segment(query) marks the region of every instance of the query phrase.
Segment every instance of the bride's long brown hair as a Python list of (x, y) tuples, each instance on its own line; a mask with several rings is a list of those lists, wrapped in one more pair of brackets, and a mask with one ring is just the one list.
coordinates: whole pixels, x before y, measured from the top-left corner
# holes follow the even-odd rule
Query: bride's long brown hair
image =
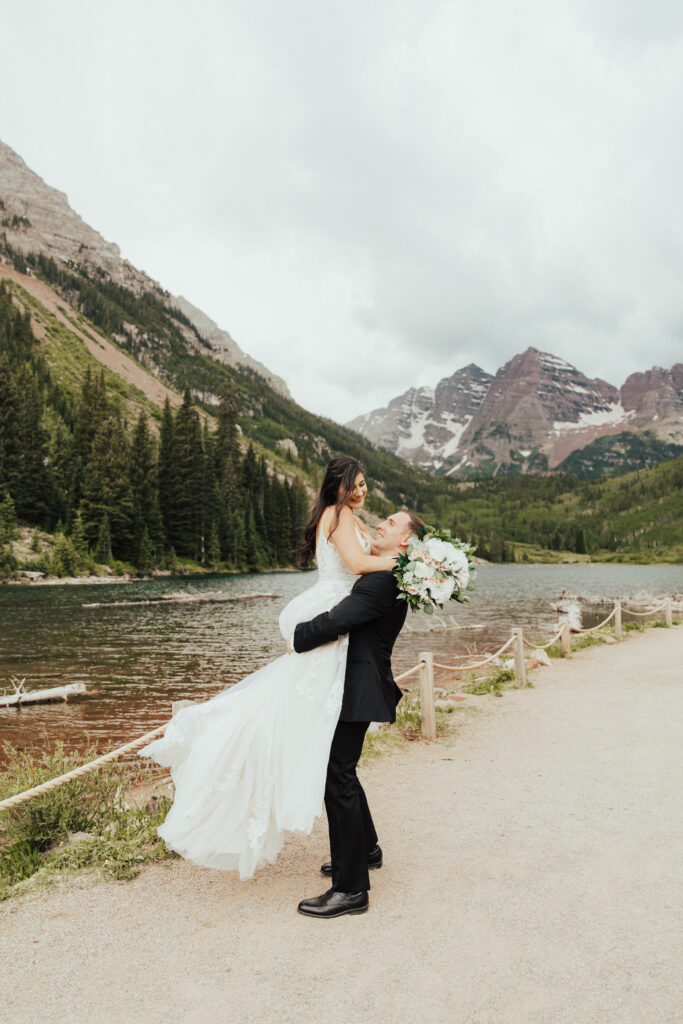
[(362, 465), (355, 459), (349, 456), (339, 456), (329, 460), (318, 496), (312, 510), (311, 517), (305, 529), (303, 544), (296, 552), (298, 563), (307, 564), (315, 554), (316, 546), (317, 527), (326, 508), (333, 505), (335, 509), (330, 532), (330, 537), (337, 528), (342, 509), (352, 495), (358, 473), (365, 474)]

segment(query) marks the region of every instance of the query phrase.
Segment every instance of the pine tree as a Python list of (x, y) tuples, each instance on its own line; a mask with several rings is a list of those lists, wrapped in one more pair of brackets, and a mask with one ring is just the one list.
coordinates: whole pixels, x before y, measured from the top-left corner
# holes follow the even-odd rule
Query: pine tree
[(309, 516), (309, 500), (304, 486), (300, 478), (296, 477), (292, 485), (290, 492), (291, 534), (291, 549), (294, 551), (300, 547), (303, 541), (303, 532)]
[(178, 553), (185, 554), (199, 561), (202, 557), (203, 540), (202, 533), (202, 513), (200, 507), (203, 489), (203, 461), (204, 457), (199, 416), (193, 407), (189, 388), (184, 395), (182, 404), (174, 420), (173, 438), (176, 459), (173, 496), (173, 517), (169, 524), (169, 538)]
[(172, 572), (174, 572), (177, 568), (177, 558), (175, 550), (172, 545), (171, 547), (167, 552), (164, 561), (164, 567)]
[(137, 555), (133, 542), (133, 500), (130, 482), (130, 457), (128, 440), (122, 424), (118, 417), (112, 416), (102, 422), (93, 441), (91, 456), (86, 468), (83, 487), (82, 510), (86, 534), (91, 540), (97, 535), (105, 512), (109, 523), (112, 554), (118, 558), (133, 559)]
[(154, 557), (154, 553), (147, 526), (145, 524), (137, 554), (137, 565), (141, 573), (148, 574), (153, 567)]
[(237, 411), (232, 384), (227, 380), (222, 387), (217, 416), (217, 429), (215, 435), (214, 454), (216, 473), (219, 484), (223, 485), (229, 482), (231, 487), (235, 487), (239, 456), (239, 444), (237, 420)]
[(271, 558), (275, 559), (277, 551), (278, 531), (277, 511), (276, 504), (277, 498), (275, 480), (268, 473), (264, 485), (264, 528), (266, 545)]
[(16, 376), (17, 401), (16, 418), (16, 430), (21, 443), (16, 494), (17, 509), (21, 518), (48, 526), (55, 501), (52, 481), (47, 469), (47, 437), (42, 426), (42, 420), (44, 412), (42, 395), (35, 374), (26, 363)]
[(12, 494), (16, 494), (19, 479), (20, 441), (17, 429), (18, 411), (18, 397), (16, 393), (15, 379), (10, 367), (7, 352), (0, 352), (0, 487)]
[(221, 548), (218, 529), (215, 519), (211, 525), (210, 535), (208, 547), (208, 560), (215, 572), (221, 559)]
[(70, 509), (80, 506), (85, 469), (91, 458), (94, 443), (110, 413), (107, 401), (105, 382), (103, 374), (93, 377), (88, 366), (81, 389), (81, 393), (77, 406), (70, 456), (71, 470), (69, 501)]
[(252, 507), (249, 511), (246, 523), (245, 559), (247, 568), (249, 572), (257, 572), (260, 568), (260, 553), (257, 533), (256, 529), (254, 512)]
[(80, 568), (80, 559), (72, 541), (61, 532), (58, 532), (55, 538), (55, 544), (51, 562), (51, 569), (54, 575), (61, 577), (77, 575)]
[(285, 563), (291, 559), (291, 545), (292, 525), (290, 507), (290, 493), (287, 481), (286, 480), (280, 490), (281, 498), (281, 502), (278, 512), (278, 555), (280, 564)]
[(101, 519), (97, 537), (95, 556), (98, 563), (103, 564), (110, 564), (112, 557), (112, 550), (110, 524), (108, 512), (104, 511)]
[(0, 545), (9, 544), (18, 537), (18, 525), (15, 504), (10, 494), (6, 492), (3, 499), (0, 503)]
[(80, 509), (74, 514), (70, 534), (70, 538), (81, 563), (87, 560), (90, 554), (89, 548), (82, 516)]
[(157, 483), (153, 444), (145, 413), (141, 412), (135, 428), (130, 455), (130, 478), (133, 508), (132, 519), (133, 551), (140, 552), (144, 532), (147, 531), (147, 543), (151, 551), (162, 542), (162, 526), (160, 520), (156, 482)]
[(234, 526), (232, 542), (233, 553), (232, 558), (233, 566), (238, 570), (248, 568), (248, 545), (247, 528), (244, 515), (241, 511), (234, 514)]
[(170, 546), (175, 516), (176, 472), (176, 457), (173, 415), (168, 397), (166, 397), (163, 410), (160, 437), (158, 468), (158, 485), (159, 507), (166, 543)]

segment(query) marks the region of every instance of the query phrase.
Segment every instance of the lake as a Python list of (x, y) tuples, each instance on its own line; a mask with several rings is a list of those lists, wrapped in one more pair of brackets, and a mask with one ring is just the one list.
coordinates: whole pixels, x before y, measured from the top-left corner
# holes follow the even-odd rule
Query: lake
[[(0, 586), (0, 688), (10, 688), (9, 677), (25, 678), (28, 690), (83, 681), (93, 693), (65, 704), (36, 705), (19, 709), (0, 709), (0, 737), (20, 746), (46, 746), (60, 737), (81, 748), (89, 736), (104, 750), (131, 739), (168, 720), (172, 700), (207, 698), (284, 652), (277, 625), (278, 615), (287, 601), (314, 582), (315, 574), (287, 572), (262, 575), (179, 577), (120, 584)], [(638, 601), (683, 592), (683, 566), (633, 566), (588, 564), (584, 565), (481, 565), (470, 605), (451, 604), (448, 610), (463, 629), (429, 632), (429, 617), (408, 615), (414, 631), (402, 633), (395, 648), (394, 668), (397, 673), (416, 663), (419, 651), (431, 650), (446, 663), (455, 654), (493, 650), (508, 637), (511, 626), (529, 627), (532, 639), (549, 638), (558, 619), (550, 604), (565, 590), (589, 603), (583, 624), (592, 625), (615, 597)], [(238, 602), (142, 604), (172, 593), (225, 596), (267, 593), (278, 596)]]

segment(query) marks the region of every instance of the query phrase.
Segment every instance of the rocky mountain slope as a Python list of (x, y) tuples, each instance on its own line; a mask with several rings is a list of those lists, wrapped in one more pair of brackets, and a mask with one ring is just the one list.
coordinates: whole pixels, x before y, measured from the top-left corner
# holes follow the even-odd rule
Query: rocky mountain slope
[[(184, 319), (175, 319), (187, 346), (229, 365), (247, 367), (266, 379), (270, 385), (285, 394), (289, 393), (284, 381), (242, 350), (226, 331), (221, 330), (210, 318), (184, 298), (170, 295), (157, 282), (122, 258), (118, 245), (107, 241), (72, 209), (65, 194), (49, 186), (7, 145), (0, 140), (0, 261), (16, 265), (17, 257), (22, 270), (21, 258), (31, 254), (50, 258), (92, 278), (108, 281), (131, 292), (140, 298), (150, 294), (166, 308), (172, 317), (179, 310)], [(125, 322), (128, 333), (135, 333), (136, 324)]]
[(554, 355), (529, 348), (506, 363), (493, 377), (472, 363), (439, 383), (436, 388), (411, 389), (390, 402), (388, 406), (352, 420), (348, 425), (378, 444), (431, 472), (447, 475), (490, 475), (548, 471), (557, 468), (568, 456), (604, 436), (647, 429), (668, 445), (683, 442), (683, 363), (668, 370), (658, 368), (631, 375), (620, 389), (600, 379), (590, 379), (570, 364)]
[[(158, 435), (165, 399), (177, 408), (189, 390), (204, 423), (213, 431), (218, 398), (227, 384), (235, 397), (243, 453), (252, 444), (257, 458), (263, 456), (270, 470), (293, 483), (297, 477), (310, 491), (318, 487), (321, 469), (334, 452), (355, 455), (364, 464), (370, 483), (368, 513), (386, 514), (398, 505), (408, 505), (433, 520), (437, 506), (455, 493), (452, 481), (436, 479), (339, 424), (305, 410), (294, 402), (282, 381), (244, 354), (227, 333), (183, 297), (171, 297), (162, 287), (122, 258), (117, 246), (107, 242), (71, 210), (64, 195), (50, 188), (8, 147), (0, 144), (0, 289), (7, 288), (16, 307), (29, 315), (31, 332), (41, 345), (40, 358), (67, 405), (78, 402), (87, 374), (97, 380), (102, 373), (108, 394), (113, 396), (129, 429), (143, 410), (149, 417), (151, 430)], [(49, 450), (58, 450), (63, 424), (59, 414), (50, 414), (43, 425)], [(0, 336), (0, 356), (6, 339)]]

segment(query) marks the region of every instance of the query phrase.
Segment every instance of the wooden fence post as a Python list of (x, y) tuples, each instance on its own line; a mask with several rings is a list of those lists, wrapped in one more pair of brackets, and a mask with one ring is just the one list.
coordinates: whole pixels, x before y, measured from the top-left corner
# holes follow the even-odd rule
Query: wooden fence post
[(428, 739), (436, 739), (436, 728), (434, 694), (434, 675), (433, 652), (424, 652), (419, 654), (419, 659), (422, 663), (419, 672), (419, 684), (421, 715), (421, 731), (423, 736)]
[(667, 627), (672, 627), (673, 623), (672, 610), (672, 603), (671, 598), (667, 598), (665, 605), (665, 621)]
[(526, 671), (524, 653), (523, 637), (522, 628), (512, 628), (511, 633), (514, 638), (513, 648), (514, 658), (514, 668), (515, 678), (518, 686), (523, 687), (527, 687)]
[(561, 628), (560, 643), (563, 657), (569, 657), (571, 653), (570, 627), (569, 622), (564, 622)]
[(623, 636), (622, 625), (622, 611), (621, 600), (616, 600), (615, 605), (614, 627), (615, 633), (615, 637), (617, 640), (621, 640)]

